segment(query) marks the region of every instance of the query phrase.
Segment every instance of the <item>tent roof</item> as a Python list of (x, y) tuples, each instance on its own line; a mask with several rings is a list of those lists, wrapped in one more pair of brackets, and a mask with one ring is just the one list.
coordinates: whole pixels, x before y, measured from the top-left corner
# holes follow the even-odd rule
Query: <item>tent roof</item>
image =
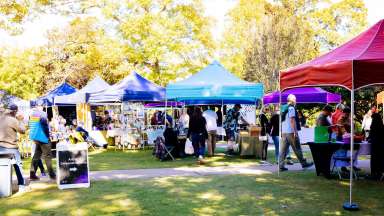
[(374, 84), (384, 83), (384, 21), (383, 19), (370, 28), (356, 37), (339, 47), (317, 58), (305, 63), (286, 70), (281, 72), (280, 85), (281, 89), (303, 86), (318, 85), (334, 85), (343, 86), (349, 89), (355, 89)]
[(39, 103), (41, 103), (47, 106), (52, 106), (54, 101), (54, 97), (58, 96), (71, 94), (77, 91), (77, 89), (73, 87), (66, 82), (63, 83), (54, 89), (49, 92), (45, 95), (38, 98), (35, 100)]
[[(287, 102), (287, 98), (289, 94), (293, 94), (295, 95), (297, 99), (297, 103), (337, 103), (341, 102), (341, 95), (339, 94), (332, 93), (328, 92), (321, 88), (317, 87), (306, 87), (302, 88), (298, 88), (290, 89), (282, 93), (282, 103), (286, 103)], [(265, 95), (263, 98), (263, 103), (266, 104), (275, 104), (279, 103), (279, 92), (277, 91)]]
[(89, 81), (86, 86), (79, 90), (74, 93), (68, 95), (58, 96), (54, 98), (54, 103), (56, 104), (67, 105), (71, 105), (79, 103), (85, 103), (86, 101), (87, 94), (92, 93), (99, 92), (104, 90), (111, 86), (101, 78), (97, 75), (93, 80)]
[(186, 79), (175, 83), (169, 84), (167, 87), (167, 99), (175, 99), (189, 103), (193, 103), (197, 101), (203, 101), (206, 105), (212, 102), (216, 103), (226, 101), (232, 103), (255, 103), (256, 100), (261, 98), (263, 94), (263, 85), (249, 82), (240, 79), (228, 71), (217, 61), (213, 61), (212, 63), (197, 73)]
[(143, 77), (134, 71), (125, 78), (116, 84), (100, 92), (90, 94), (88, 102), (93, 103), (107, 103), (111, 102), (134, 101), (160, 101), (165, 99), (165, 88), (164, 88), (153, 83)]

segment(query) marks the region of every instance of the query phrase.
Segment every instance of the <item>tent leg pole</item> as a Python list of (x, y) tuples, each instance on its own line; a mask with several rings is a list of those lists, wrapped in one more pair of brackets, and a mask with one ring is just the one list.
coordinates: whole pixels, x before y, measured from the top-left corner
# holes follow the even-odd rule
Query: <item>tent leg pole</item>
[(354, 90), (352, 87), (351, 94), (351, 117), (350, 121), (351, 127), (350, 149), (350, 174), (349, 197), (349, 202), (344, 203), (343, 207), (345, 210), (354, 211), (358, 210), (359, 208), (357, 204), (352, 202), (352, 198), (353, 182), (353, 160), (354, 140), (354, 120), (353, 122), (354, 116), (354, 112), (355, 108), (354, 103)]
[[(221, 121), (222, 125), (221, 123), (223, 130), (224, 128), (224, 106), (223, 101), (222, 99), (221, 110), (221, 114), (222, 116), (221, 120), (222, 122)], [(222, 141), (224, 141), (224, 136), (222, 136)]]
[[(275, 160), (277, 160), (278, 168), (277, 166), (278, 172), (277, 170), (278, 176), (279, 178), (280, 176), (280, 153), (281, 155), (280, 147), (282, 144), (282, 118), (281, 114), (282, 114), (280, 111), (279, 118), (279, 146), (277, 152), (278, 150), (278, 158)], [(279, 109), (281, 112), (281, 93), (282, 95), (280, 88), (280, 84), (279, 87)], [(276, 149), (275, 150), (276, 152)]]

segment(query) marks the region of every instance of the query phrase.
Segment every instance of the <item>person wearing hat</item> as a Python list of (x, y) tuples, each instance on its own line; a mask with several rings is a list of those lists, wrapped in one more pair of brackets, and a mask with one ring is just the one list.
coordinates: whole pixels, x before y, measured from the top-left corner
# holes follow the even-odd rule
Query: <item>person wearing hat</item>
[(224, 127), (226, 134), (228, 145), (227, 154), (233, 154), (234, 152), (234, 146), (236, 141), (235, 134), (237, 132), (238, 128), (238, 120), (241, 119), (244, 123), (248, 124), (248, 123), (240, 114), (240, 109), (242, 108), (240, 104), (236, 104), (233, 108), (228, 110), (226, 116), (223, 127)]
[(332, 114), (333, 109), (332, 108), (330, 105), (325, 105), (323, 108), (322, 112), (319, 115), (316, 121), (316, 125), (317, 127), (321, 126), (330, 127), (332, 124), (330, 120), (330, 117)]
[(23, 192), (27, 190), (26, 189), (25, 182), (22, 173), (22, 164), (21, 157), (20, 153), (18, 149), (18, 140), (17, 133), (25, 134), (25, 127), (23, 121), (23, 116), (17, 114), (18, 108), (16, 104), (12, 104), (8, 106), (8, 108), (0, 117), (0, 153), (10, 154), (14, 155), (15, 162), (17, 163), (13, 165), (16, 173), (19, 187), (19, 192)]
[(31, 165), (30, 170), (30, 180), (34, 181), (40, 179), (36, 175), (36, 165), (42, 157), (45, 161), (48, 171), (49, 176), (52, 180), (56, 180), (56, 175), (53, 169), (52, 165), (51, 144), (49, 138), (50, 138), (49, 133), (49, 127), (48, 123), (47, 114), (43, 110), (43, 104), (31, 103), (31, 107), (33, 107), (30, 117), (29, 122), (29, 130), (30, 128), (29, 137), (31, 141), (33, 141), (36, 146)]
[(298, 134), (300, 124), (297, 117), (295, 105), (296, 105), (296, 98), (294, 94), (289, 94), (287, 100), (288, 106), (286, 110), (282, 114), (282, 142), (280, 146), (279, 157), (279, 167), (280, 171), (285, 171), (289, 170), (285, 166), (285, 161), (289, 147), (290, 145), (293, 150), (301, 164), (304, 169), (313, 165), (313, 163), (308, 163), (304, 157), (302, 151), (300, 141)]

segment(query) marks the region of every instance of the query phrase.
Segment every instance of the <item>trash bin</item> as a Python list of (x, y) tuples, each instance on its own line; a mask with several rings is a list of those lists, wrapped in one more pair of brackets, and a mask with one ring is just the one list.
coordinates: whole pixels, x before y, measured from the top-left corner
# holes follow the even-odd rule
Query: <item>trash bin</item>
[(13, 155), (5, 154), (0, 154), (0, 174), (1, 172), (0, 179), (0, 197), (7, 197), (12, 195), (12, 161)]

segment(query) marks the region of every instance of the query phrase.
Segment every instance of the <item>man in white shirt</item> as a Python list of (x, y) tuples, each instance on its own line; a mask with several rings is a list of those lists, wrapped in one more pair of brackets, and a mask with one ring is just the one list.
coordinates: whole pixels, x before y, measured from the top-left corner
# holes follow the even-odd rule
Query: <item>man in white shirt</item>
[(206, 123), (206, 128), (208, 132), (208, 139), (207, 143), (208, 149), (208, 156), (213, 156), (214, 154), (215, 149), (216, 145), (217, 125), (217, 121), (218, 117), (215, 111), (211, 109), (213, 108), (212, 107), (208, 107), (208, 109), (203, 112), (203, 116), (206, 120), (207, 124)]

